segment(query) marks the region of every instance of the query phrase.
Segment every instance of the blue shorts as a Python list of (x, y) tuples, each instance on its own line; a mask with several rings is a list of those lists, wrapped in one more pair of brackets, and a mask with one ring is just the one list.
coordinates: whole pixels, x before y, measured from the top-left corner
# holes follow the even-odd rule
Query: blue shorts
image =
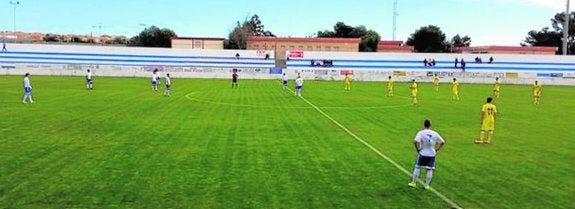
[(30, 95), (32, 90), (30, 87), (25, 87), (24, 90), (26, 95)]
[(232, 79), (233, 84), (234, 83), (237, 83), (238, 80), (236, 79)]
[(155, 85), (153, 86), (157, 85), (157, 82), (156, 81), (152, 81), (152, 85)]
[(92, 84), (92, 79), (86, 79), (86, 83), (88, 84)]
[(297, 90), (301, 90), (302, 88), (302, 86), (296, 86), (295, 89)]
[(418, 155), (416, 163), (416, 168), (424, 167), (428, 169), (435, 169), (435, 157), (423, 156), (418, 154)]
[(171, 85), (166, 85), (166, 90), (170, 90)]
[(287, 80), (283, 80), (283, 85), (287, 85), (288, 83), (288, 81)]

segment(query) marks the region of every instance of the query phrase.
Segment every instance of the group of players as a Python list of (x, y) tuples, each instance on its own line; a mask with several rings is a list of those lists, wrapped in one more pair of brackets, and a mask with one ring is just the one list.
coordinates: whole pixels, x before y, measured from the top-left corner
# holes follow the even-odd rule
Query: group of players
[[(425, 189), (430, 189), (430, 185), (435, 167), (435, 158), (437, 151), (439, 151), (445, 143), (444, 139), (436, 132), (431, 129), (431, 121), (425, 119), (424, 124), (424, 129), (418, 132), (413, 142), (416, 151), (418, 155), (412, 177), (412, 181), (407, 186), (415, 188), (419, 179), (420, 172), (421, 168), (426, 168), (426, 175), (425, 179), (422, 183)], [(497, 116), (497, 109), (493, 102), (493, 98), (488, 97), (485, 104), (482, 105), (481, 114), (481, 126), (479, 138), (473, 142), (477, 144), (490, 144), (492, 140)], [(30, 103), (34, 103), (32, 96), (32, 87), (30, 81), (30, 74), (26, 73), (24, 77), (24, 96), (22, 102), (27, 104), (27, 99)], [(413, 106), (418, 106), (418, 84), (413, 79), (409, 87), (411, 92)], [(533, 89), (534, 104), (540, 104), (542, 85), (536, 80)], [(295, 82), (295, 88), (294, 92), (296, 96), (302, 96), (301, 92), (303, 87), (303, 77), (298, 72)], [(452, 100), (459, 100), (460, 85), (455, 77), (451, 84), (452, 96)], [(156, 68), (152, 74), (152, 90), (157, 92), (161, 79)], [(394, 81), (390, 75), (387, 82), (387, 97), (394, 97)], [(164, 96), (170, 96), (171, 85), (172, 85), (170, 74), (167, 73), (165, 79), (165, 87)], [(86, 88), (90, 90), (94, 90), (91, 71), (88, 69), (86, 73)], [(500, 89), (501, 83), (497, 77), (494, 84), (493, 91), (493, 97), (498, 98), (500, 97)], [(349, 74), (345, 74), (344, 81), (344, 90), (348, 93), (351, 89), (351, 78)], [(234, 68), (232, 76), (232, 88), (237, 88), (239, 76)], [(435, 73), (433, 81), (435, 91), (439, 91), (440, 82), (439, 81), (439, 76)], [(282, 79), (283, 89), (287, 90), (289, 77), (283, 72)]]

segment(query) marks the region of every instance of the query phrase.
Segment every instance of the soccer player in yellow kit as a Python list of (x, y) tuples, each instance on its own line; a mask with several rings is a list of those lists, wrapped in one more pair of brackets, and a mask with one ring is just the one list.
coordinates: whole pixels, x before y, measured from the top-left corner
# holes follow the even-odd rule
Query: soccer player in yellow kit
[(495, 98), (499, 98), (500, 94), (500, 82), (498, 77), (496, 77), (496, 78), (493, 90), (493, 95)]
[(433, 82), (435, 91), (438, 91), (439, 89), (439, 76), (436, 74), (434, 74), (434, 78)]
[(541, 94), (542, 90), (542, 85), (537, 81), (535, 81), (535, 84), (533, 86), (533, 92), (534, 100), (534, 104), (539, 105), (540, 101)]
[[(482, 106), (481, 119), (481, 131), (479, 139), (474, 142), (477, 144), (487, 144), (491, 143), (492, 138), (495, 125), (496, 115), (497, 117), (497, 111), (496, 106), (492, 103), (493, 99), (490, 97), (488, 98), (487, 99), (487, 103)], [(485, 136), (486, 132), (488, 134), (486, 139), (485, 141)]]
[(388, 77), (387, 88), (388, 93), (387, 96), (389, 97), (393, 97), (393, 80), (391, 76)]
[(351, 80), (350, 76), (346, 73), (345, 75), (344, 82), (344, 90), (349, 91), (351, 88)]
[(412, 98), (412, 102), (414, 106), (418, 105), (417, 97), (418, 95), (418, 89), (417, 84), (414, 78), (412, 81), (412, 82), (411, 86), (410, 86)]
[(452, 100), (459, 100), (459, 91), (460, 89), (458, 81), (457, 82), (456, 78), (453, 78), (452, 89)]

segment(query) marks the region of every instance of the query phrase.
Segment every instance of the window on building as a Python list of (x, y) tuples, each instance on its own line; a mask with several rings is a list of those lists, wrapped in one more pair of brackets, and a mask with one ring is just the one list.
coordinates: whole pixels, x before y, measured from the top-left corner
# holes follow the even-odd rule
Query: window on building
[(257, 45), (253, 45), (253, 48), (257, 48), (255, 49), (259, 48), (259, 45), (255, 44)]
[(333, 51), (339, 51), (340, 49), (340, 48), (336, 46), (337, 47), (332, 48), (335, 50)]
[(281, 45), (281, 49), (285, 49), (287, 47), (285, 45)]
[(304, 50), (304, 46), (301, 46), (301, 45), (297, 48), (300, 50)]
[(295, 48), (295, 46), (291, 45), (293, 46), (289, 46), (290, 51), (291, 50), (294, 50)]
[(322, 49), (322, 47), (320, 46), (316, 46), (316, 51), (321, 51)]
[(331, 51), (331, 47), (330, 46), (326, 46), (325, 49), (325, 51)]
[(307, 50), (310, 51), (314, 50), (313, 49), (313, 46), (307, 46)]

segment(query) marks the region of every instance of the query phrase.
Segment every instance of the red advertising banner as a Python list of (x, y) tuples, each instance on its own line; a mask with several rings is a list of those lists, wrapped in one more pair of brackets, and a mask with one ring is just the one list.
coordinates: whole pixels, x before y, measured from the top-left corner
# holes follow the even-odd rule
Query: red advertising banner
[(291, 58), (303, 58), (304, 56), (304, 52), (302, 51), (289, 51), (288, 57)]
[(351, 70), (341, 70), (340, 73), (340, 75), (344, 75), (348, 74), (349, 75), (353, 75), (353, 72), (355, 71)]

